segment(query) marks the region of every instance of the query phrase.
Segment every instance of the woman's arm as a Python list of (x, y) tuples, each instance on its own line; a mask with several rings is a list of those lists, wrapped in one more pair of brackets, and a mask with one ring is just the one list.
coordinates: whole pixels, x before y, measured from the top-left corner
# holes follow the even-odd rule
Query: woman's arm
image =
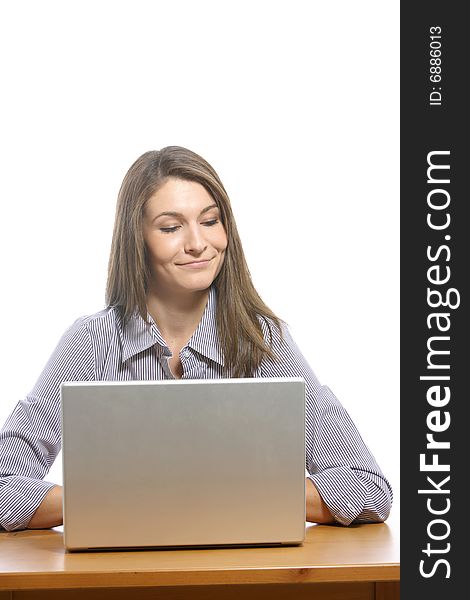
[[(63, 381), (94, 380), (94, 355), (90, 334), (83, 324), (83, 319), (79, 319), (62, 337), (34, 387), (24, 400), (20, 400), (0, 430), (0, 526), (8, 531), (24, 529), (29, 526), (33, 516), (47, 496), (51, 493), (53, 499), (58, 491), (51, 492), (55, 484), (43, 480), (60, 450), (61, 436), (60, 386)], [(56, 516), (53, 520), (55, 526), (57, 519), (57, 511), (53, 511)], [(44, 510), (50, 505), (46, 502)], [(39, 525), (46, 527), (53, 525)]]
[(306, 478), (306, 520), (310, 522), (321, 523), (323, 524), (334, 523), (335, 521), (327, 506), (319, 494), (311, 479)]
[(63, 524), (62, 505), (62, 486), (53, 486), (46, 495), (29, 522), (28, 527), (30, 529), (39, 529), (55, 527)]
[[(278, 359), (264, 358), (259, 373), (263, 377), (302, 377), (306, 384), (306, 468), (314, 488), (307, 482), (307, 520), (318, 522), (332, 522), (318, 519), (329, 519), (328, 512), (339, 524), (348, 525), (354, 522), (381, 522), (388, 517), (392, 501), (392, 490), (390, 486), (346, 410), (327, 386), (322, 386), (291, 336), (287, 325), (282, 326), (282, 338), (277, 329), (272, 326), (272, 348)], [(271, 339), (265, 323), (261, 319), (261, 326), (267, 343)]]

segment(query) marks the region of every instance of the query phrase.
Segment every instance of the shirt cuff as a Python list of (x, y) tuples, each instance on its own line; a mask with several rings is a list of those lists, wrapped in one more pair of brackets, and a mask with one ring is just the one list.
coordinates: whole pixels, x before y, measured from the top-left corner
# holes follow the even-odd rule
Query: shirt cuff
[(343, 525), (349, 525), (362, 513), (367, 497), (367, 488), (358, 478), (354, 472), (348, 467), (335, 467), (313, 475), (308, 475), (311, 480), (336, 521)]
[(0, 526), (8, 531), (12, 531), (26, 528), (33, 515), (50, 489), (57, 484), (24, 477), (14, 476), (7, 484), (0, 488)]

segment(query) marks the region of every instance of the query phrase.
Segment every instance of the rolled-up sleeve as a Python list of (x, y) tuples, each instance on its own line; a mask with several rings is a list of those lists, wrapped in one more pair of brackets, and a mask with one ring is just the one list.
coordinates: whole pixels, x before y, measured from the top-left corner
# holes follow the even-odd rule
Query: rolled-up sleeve
[[(272, 340), (272, 348), (278, 360), (264, 359), (261, 366), (261, 377), (302, 377), (306, 384), (306, 468), (311, 479), (335, 520), (342, 525), (348, 525), (354, 522), (383, 522), (389, 515), (393, 496), (391, 487), (365, 443), (346, 410), (327, 386), (321, 385), (294, 341), (287, 326), (283, 324), (281, 337), (278, 330), (271, 324)], [(261, 322), (266, 340), (270, 339), (267, 323)]]
[(43, 480), (60, 450), (61, 439), (60, 386), (63, 381), (94, 380), (94, 354), (91, 339), (82, 319), (78, 319), (62, 337), (32, 391), (25, 399), (19, 401), (0, 431), (0, 526), (8, 531), (24, 529), (47, 493), (55, 484)]

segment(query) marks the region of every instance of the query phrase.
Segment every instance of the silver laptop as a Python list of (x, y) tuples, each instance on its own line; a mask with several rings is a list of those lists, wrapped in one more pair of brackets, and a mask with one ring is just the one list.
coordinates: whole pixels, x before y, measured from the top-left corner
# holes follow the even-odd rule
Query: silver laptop
[(142, 381), (136, 382), (78, 382), (62, 384), (62, 409), (64, 544), (70, 550), (164, 547), (302, 544), (305, 534), (305, 385), (302, 378), (247, 378), (237, 379)]

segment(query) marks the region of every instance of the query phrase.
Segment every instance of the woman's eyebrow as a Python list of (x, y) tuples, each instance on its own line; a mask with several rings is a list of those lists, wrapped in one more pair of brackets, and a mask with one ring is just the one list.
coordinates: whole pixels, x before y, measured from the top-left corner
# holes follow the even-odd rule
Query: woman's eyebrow
[[(153, 221), (154, 221), (160, 217), (163, 216), (183, 217), (185, 216), (181, 213), (173, 211), (165, 211), (154, 217)], [(209, 206), (208, 206), (201, 210), (202, 211), (199, 213), (199, 217), (200, 216), (208, 211), (213, 208), (218, 208), (217, 204), (213, 204)]]

